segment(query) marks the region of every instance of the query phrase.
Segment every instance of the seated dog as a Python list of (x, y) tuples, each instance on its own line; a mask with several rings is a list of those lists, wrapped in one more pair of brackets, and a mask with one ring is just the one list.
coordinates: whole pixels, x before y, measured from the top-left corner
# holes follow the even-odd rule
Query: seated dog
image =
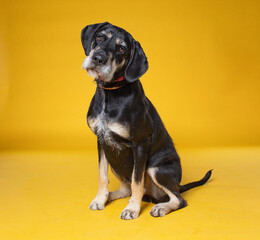
[[(95, 134), (98, 140), (99, 168), (99, 184), (97, 196), (90, 205), (90, 209), (95, 210), (104, 209), (106, 202), (131, 196), (128, 204), (121, 214), (122, 219), (133, 219), (138, 217), (142, 199), (158, 204), (152, 208), (150, 214), (155, 217), (161, 217), (175, 210), (185, 207), (187, 202), (179, 194), (189, 189), (206, 183), (211, 175), (211, 170), (207, 172), (204, 178), (199, 181), (180, 186), (182, 174), (180, 159), (174, 147), (172, 140), (164, 126), (155, 108), (146, 96), (139, 78), (148, 70), (148, 61), (141, 46), (127, 31), (106, 22), (87, 26), (82, 30), (81, 37), (83, 47), (87, 56), (82, 67), (87, 70), (88, 74), (95, 78), (97, 85), (96, 91), (89, 108), (87, 116), (87, 122), (90, 128)], [(108, 165), (121, 183), (119, 191), (108, 192)]]

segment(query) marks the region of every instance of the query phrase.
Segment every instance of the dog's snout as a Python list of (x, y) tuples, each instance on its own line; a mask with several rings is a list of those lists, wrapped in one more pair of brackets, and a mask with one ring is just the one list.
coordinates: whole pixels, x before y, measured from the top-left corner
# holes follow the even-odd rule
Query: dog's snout
[(105, 53), (99, 52), (97, 52), (93, 55), (92, 59), (95, 65), (99, 65), (97, 66), (104, 65), (106, 63), (108, 58), (107, 57)]

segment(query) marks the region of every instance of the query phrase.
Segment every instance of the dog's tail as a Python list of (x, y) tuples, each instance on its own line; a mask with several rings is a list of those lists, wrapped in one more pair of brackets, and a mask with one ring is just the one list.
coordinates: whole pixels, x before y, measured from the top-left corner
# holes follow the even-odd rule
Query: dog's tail
[(204, 184), (208, 181), (211, 176), (213, 169), (209, 171), (206, 174), (201, 180), (189, 183), (182, 186), (180, 186), (180, 193), (184, 192), (192, 188), (203, 185)]

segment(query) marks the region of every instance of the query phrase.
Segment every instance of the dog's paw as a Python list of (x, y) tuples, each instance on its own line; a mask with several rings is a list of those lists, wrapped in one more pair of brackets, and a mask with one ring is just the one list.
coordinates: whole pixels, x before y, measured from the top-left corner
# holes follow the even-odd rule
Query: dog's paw
[(139, 211), (135, 211), (130, 209), (128, 209), (127, 208), (123, 210), (120, 216), (121, 219), (128, 220), (134, 219), (138, 218), (139, 214)]
[(168, 213), (166, 208), (161, 204), (158, 204), (154, 206), (150, 212), (150, 214), (154, 217), (162, 217), (166, 215)]
[(97, 200), (98, 199), (94, 199), (91, 203), (89, 207), (90, 209), (95, 211), (96, 210), (103, 210), (105, 207), (105, 203), (102, 202)]

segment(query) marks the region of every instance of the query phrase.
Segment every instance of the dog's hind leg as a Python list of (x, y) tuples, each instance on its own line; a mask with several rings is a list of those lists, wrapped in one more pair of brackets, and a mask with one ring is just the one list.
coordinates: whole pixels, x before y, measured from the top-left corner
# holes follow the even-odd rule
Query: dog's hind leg
[(151, 211), (150, 214), (155, 217), (161, 217), (171, 212), (184, 207), (187, 205), (186, 201), (183, 199), (179, 193), (179, 185), (174, 179), (174, 170), (172, 173), (168, 166), (159, 166), (161, 167), (157, 167), (149, 168), (147, 171), (149, 175), (155, 184), (167, 194), (169, 198), (169, 201), (167, 202), (160, 203), (154, 206)]
[(108, 200), (109, 202), (114, 200), (128, 197), (131, 195), (131, 191), (130, 184), (125, 181), (124, 179), (120, 178), (112, 168), (111, 166), (111, 170), (116, 177), (117, 177), (120, 182), (120, 188), (118, 190), (111, 192), (109, 192), (109, 196)]

